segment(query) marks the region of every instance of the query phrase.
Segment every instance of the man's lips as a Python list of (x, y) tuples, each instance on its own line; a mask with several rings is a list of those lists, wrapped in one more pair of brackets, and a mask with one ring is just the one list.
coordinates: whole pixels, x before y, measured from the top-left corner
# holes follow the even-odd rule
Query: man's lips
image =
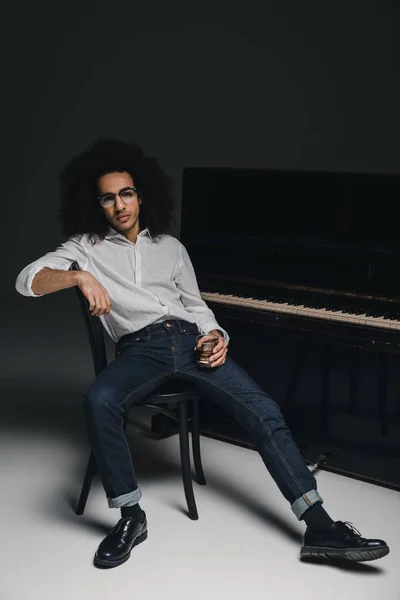
[(128, 218), (130, 216), (128, 215), (121, 215), (115, 218), (118, 220), (124, 220)]

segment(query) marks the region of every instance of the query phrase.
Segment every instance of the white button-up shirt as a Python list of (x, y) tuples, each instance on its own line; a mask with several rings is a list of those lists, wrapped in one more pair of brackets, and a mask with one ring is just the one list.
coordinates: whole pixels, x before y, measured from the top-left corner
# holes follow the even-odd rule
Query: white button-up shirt
[(124, 335), (137, 331), (146, 326), (167, 319), (181, 319), (197, 324), (200, 333), (205, 335), (214, 329), (220, 329), (228, 343), (230, 337), (218, 324), (213, 313), (201, 297), (193, 267), (185, 247), (175, 237), (165, 234), (152, 238), (147, 228), (137, 236), (136, 243), (131, 242), (110, 226), (104, 240), (98, 240), (94, 245), (90, 242), (88, 234), (72, 236), (53, 251), (29, 264), (18, 274), (15, 285), (17, 291), (24, 296), (39, 297), (44, 294), (35, 294), (32, 289), (32, 283), (36, 274), (45, 267), (67, 271), (73, 261), (77, 261), (81, 270), (90, 272), (108, 292), (112, 305), (109, 314), (100, 316), (101, 322), (112, 340), (116, 342)]

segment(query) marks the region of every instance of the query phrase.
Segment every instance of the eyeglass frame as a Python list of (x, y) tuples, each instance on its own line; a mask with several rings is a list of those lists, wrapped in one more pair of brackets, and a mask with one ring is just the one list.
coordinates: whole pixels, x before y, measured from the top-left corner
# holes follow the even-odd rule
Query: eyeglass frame
[(114, 206), (116, 198), (118, 195), (125, 205), (127, 203), (120, 197), (121, 192), (125, 191), (130, 190), (137, 194), (137, 188), (129, 186), (125, 186), (127, 187), (121, 188), (117, 194), (110, 193), (106, 193), (99, 196), (97, 196), (97, 198), (101, 205), (101, 199), (106, 196), (113, 196), (114, 198), (114, 203), (110, 206)]

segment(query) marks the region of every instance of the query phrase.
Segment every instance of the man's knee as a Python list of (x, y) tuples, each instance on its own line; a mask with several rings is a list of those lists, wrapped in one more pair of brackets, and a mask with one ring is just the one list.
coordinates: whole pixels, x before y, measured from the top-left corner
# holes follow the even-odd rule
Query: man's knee
[(113, 410), (117, 409), (120, 410), (120, 400), (117, 395), (116, 390), (113, 386), (98, 386), (93, 384), (83, 396), (83, 406), (85, 411), (90, 414)]

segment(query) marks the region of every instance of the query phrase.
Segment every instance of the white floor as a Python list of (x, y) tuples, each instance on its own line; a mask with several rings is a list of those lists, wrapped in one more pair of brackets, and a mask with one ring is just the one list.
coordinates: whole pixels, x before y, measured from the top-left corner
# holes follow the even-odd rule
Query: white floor
[(77, 395), (68, 403), (69, 389), (52, 394), (48, 390), (41, 395), (39, 381), (36, 390), (28, 389), (13, 403), (12, 387), (7, 391), (1, 437), (1, 495), (2, 536), (0, 600), (109, 600), (113, 598), (240, 600), (253, 597), (305, 600), (371, 599), (399, 600), (400, 596), (399, 558), (400, 552), (400, 496), (397, 492), (322, 471), (318, 472), (317, 477), (326, 508), (333, 518), (351, 521), (366, 537), (382, 537), (391, 546), (391, 554), (380, 561), (340, 567), (329, 564), (308, 564), (300, 561), (299, 554), (304, 526), (296, 520), (256, 452), (207, 438), (202, 438), (202, 455), (208, 486), (194, 485), (200, 519), (192, 522), (187, 516), (180, 474), (178, 442), (177, 436), (161, 441), (150, 440), (145, 434), (147, 416), (139, 410), (129, 429), (130, 442), (143, 495), (141, 504), (148, 514), (149, 540), (135, 548), (128, 563), (111, 570), (97, 570), (91, 562), (98, 544), (119, 517), (118, 511), (109, 509), (98, 480), (93, 486), (84, 516), (75, 516), (73, 509), (79, 492), (88, 452)]

